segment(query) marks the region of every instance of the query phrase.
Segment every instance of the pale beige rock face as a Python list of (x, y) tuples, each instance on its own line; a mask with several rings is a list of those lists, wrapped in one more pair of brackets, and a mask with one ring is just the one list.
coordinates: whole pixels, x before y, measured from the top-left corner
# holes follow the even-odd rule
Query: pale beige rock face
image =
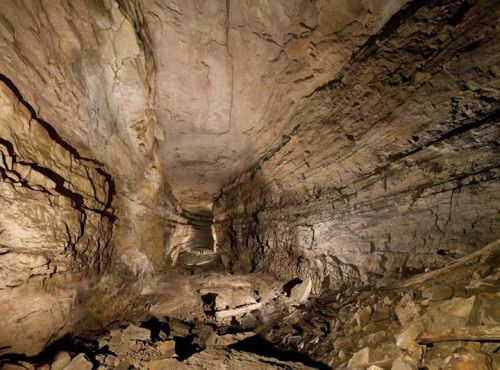
[(369, 280), (386, 275), (395, 277), (438, 266), (458, 256), (464, 255), (498, 238), (499, 182), (498, 117), (500, 90), (497, 67), (500, 56), (497, 22), (500, 10), (494, 1), (483, 1), (466, 8), (461, 2), (449, 2), (444, 8), (434, 2), (405, 10), (407, 18), (400, 26), (399, 20), (370, 42), (335, 81), (318, 90), (302, 104), (302, 109), (292, 120), (292, 129), (285, 133), (271, 154), (262, 158), (258, 166), (225, 187), (215, 206), (219, 248), (229, 266), (236, 270), (272, 272), (281, 277), (313, 277), (317, 287), (327, 276), (332, 281), (358, 279)]
[(0, 81), (0, 151), (2, 159), (0, 166), (2, 181), (0, 185), (0, 245), (2, 249), (0, 257), (0, 309), (2, 316), (2, 332), (0, 343), (1, 350), (35, 354), (49, 342), (55, 333), (61, 332), (69, 320), (70, 310), (76, 295), (76, 289), (70, 287), (51, 294), (39, 288), (52, 280), (59, 281), (66, 279), (70, 282), (100, 271), (110, 264), (113, 215), (111, 207), (113, 182), (100, 165), (82, 157), (47, 128), (46, 123), (37, 120), (6, 84)]
[(89, 286), (84, 281), (106, 271), (141, 274), (150, 273), (161, 266), (165, 259), (165, 243), (172, 228), (165, 225), (166, 219), (175, 218), (176, 210), (161, 173), (161, 164), (154, 141), (153, 128), (154, 80), (152, 59), (145, 56), (149, 52), (137, 36), (134, 24), (115, 1), (21, 1), (0, 3), (0, 173), (0, 280), (1, 320), (0, 351), (35, 354), (67, 332), (81, 314), (77, 296)]
[(170, 0), (161, 2), (148, 0), (141, 3), (151, 35), (157, 68), (157, 117), (161, 134), (160, 146), (165, 165), (164, 170), (176, 196), (187, 209), (195, 210), (211, 208), (213, 198), (222, 184), (258, 161), (297, 111), (300, 102), (317, 88), (335, 77), (340, 70), (345, 67), (352, 53), (383, 25), (406, 1), (402, 0), (380, 1), (357, 1), (333, 0), (307, 1), (303, 0), (257, 1), (235, 0), (200, 1), (194, 0), (182, 1)]

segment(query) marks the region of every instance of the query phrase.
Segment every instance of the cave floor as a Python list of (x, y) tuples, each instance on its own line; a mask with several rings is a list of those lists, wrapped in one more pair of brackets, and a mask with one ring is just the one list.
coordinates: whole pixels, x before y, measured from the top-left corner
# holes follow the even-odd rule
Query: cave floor
[(439, 269), (402, 280), (379, 281), (377, 286), (344, 285), (312, 292), (310, 296), (297, 295), (307, 282), (289, 284), (264, 274), (232, 274), (187, 268), (166, 272), (151, 278), (132, 300), (146, 302), (147, 313), (137, 320), (121, 322), (93, 337), (82, 335), (60, 340), (39, 356), (30, 358), (3, 357), (4, 369), (53, 369), (277, 369), (431, 369), (500, 369), (500, 240), (470, 255)]

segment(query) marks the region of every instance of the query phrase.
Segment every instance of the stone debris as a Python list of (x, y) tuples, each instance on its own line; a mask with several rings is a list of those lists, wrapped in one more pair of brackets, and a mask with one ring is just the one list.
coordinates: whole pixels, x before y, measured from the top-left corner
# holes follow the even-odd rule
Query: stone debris
[[(266, 329), (260, 334), (282, 351), (297, 351), (336, 369), (374, 369), (415, 370), (424, 368), (430, 370), (453, 369), (496, 369), (500, 363), (498, 329), (500, 318), (500, 295), (498, 288), (487, 284), (477, 285), (475, 289), (466, 289), (474, 275), (485, 281), (500, 271), (499, 258), (483, 262), (480, 254), (472, 262), (466, 258), (456, 261), (452, 266), (428, 272), (381, 288), (359, 285), (325, 291), (304, 307), (299, 307), (295, 314), (277, 321), (272, 329)], [(491, 255), (492, 247), (500, 256), (500, 242), (486, 247), (483, 253)], [(421, 335), (426, 335), (426, 343), (421, 343)], [(448, 284), (453, 280), (453, 290)], [(448, 341), (439, 338), (453, 338)]]
[(306, 302), (309, 297), (311, 293), (312, 287), (312, 281), (309, 277), (303, 281), (303, 282), (292, 288), (290, 298), (295, 301), (300, 302), (298, 303)]
[(66, 352), (59, 352), (55, 357), (54, 361), (51, 365), (51, 370), (61, 370), (65, 368), (71, 361), (71, 356)]
[(365, 325), (369, 323), (372, 313), (372, 308), (369, 306), (368, 306), (358, 309), (354, 316), (354, 317), (359, 328), (361, 328), (365, 326)]
[[(358, 370), (479, 369), (492, 370), (500, 368), (500, 333), (498, 329), (500, 322), (500, 294), (497, 288), (490, 285), (479, 285), (474, 290), (465, 288), (481, 270), (480, 279), (494, 281), (500, 269), (496, 260), (481, 261), (479, 257), (472, 263), (468, 260), (458, 261), (452, 268), (446, 267), (380, 288), (361, 285), (344, 286), (339, 289), (331, 288), (299, 305), (284, 292), (264, 297), (256, 294), (255, 299), (262, 300), (257, 306), (250, 304), (239, 307), (246, 312), (233, 308), (216, 312), (230, 312), (237, 315), (225, 321), (210, 313), (206, 313), (205, 320), (183, 321), (179, 319), (164, 317), (141, 323), (136, 322), (113, 329), (96, 339), (92, 352), (84, 354), (59, 352), (52, 362), (52, 370), (65, 369), (91, 369), (91, 360), (99, 365), (98, 370), (119, 369), (157, 370), (170, 369), (254, 368), (267, 370), (284, 365), (289, 369), (305, 369), (311, 367)], [(263, 358), (253, 350), (268, 346), (284, 353), (298, 353), (306, 359), (303, 363), (284, 362), (273, 357)], [(240, 299), (226, 291), (226, 303), (230, 297), (232, 304), (247, 302), (251, 294), (247, 293)], [(454, 280), (452, 296), (445, 284)], [(20, 363), (6, 365), (13, 369), (25, 366)], [(199, 299), (200, 309), (206, 303)], [(244, 329), (247, 324), (253, 329)], [(495, 247), (500, 251), (500, 243)]]
[(217, 311), (215, 312), (215, 316), (220, 319), (236, 316), (239, 316), (261, 308), (263, 304), (259, 302), (260, 303), (255, 303), (232, 309), (223, 310)]
[(176, 356), (175, 349), (175, 341), (171, 340), (167, 341), (165, 341), (157, 343), (157, 347), (162, 357), (172, 357)]
[(150, 339), (151, 339), (151, 333), (148, 329), (135, 326), (136, 325), (129, 325), (122, 333), (122, 341), (133, 341), (131, 340), (140, 341), (146, 341)]
[(354, 367), (371, 364), (370, 363), (375, 361), (374, 356), (373, 350), (369, 347), (365, 347), (352, 355), (352, 356), (348, 363), (348, 367)]
[(431, 287), (425, 288), (422, 292), (422, 296), (424, 299), (428, 299), (432, 301), (437, 301), (449, 298), (451, 297), (453, 293), (453, 289), (451, 287), (444, 285), (436, 285)]
[(88, 360), (86, 355), (82, 353), (74, 357), (69, 364), (65, 367), (64, 366), (64, 370), (91, 370), (94, 368), (93, 367), (92, 363)]

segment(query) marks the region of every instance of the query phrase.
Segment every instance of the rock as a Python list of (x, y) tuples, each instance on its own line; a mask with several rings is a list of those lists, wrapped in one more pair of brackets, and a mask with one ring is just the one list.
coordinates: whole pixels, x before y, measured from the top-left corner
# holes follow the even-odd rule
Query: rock
[(98, 354), (95, 356), (95, 360), (99, 362), (100, 364), (104, 364), (104, 360), (105, 362), (106, 355), (102, 354)]
[(108, 345), (110, 337), (108, 336), (104, 337), (98, 338), (98, 348), (100, 349), (107, 345)]
[(158, 343), (157, 342), (157, 347), (163, 357), (172, 357), (176, 354), (175, 350), (176, 342), (172, 340), (168, 341), (166, 341)]
[(87, 359), (86, 355), (82, 353), (80, 353), (80, 354), (73, 358), (69, 364), (65, 367), (64, 366), (64, 370), (92, 370), (93, 366), (91, 362)]
[(429, 287), (424, 289), (422, 293), (422, 297), (433, 301), (437, 301), (449, 298), (451, 297), (453, 293), (453, 289), (451, 287), (444, 285), (434, 285), (436, 286)]
[(469, 317), (469, 323), (476, 325), (500, 325), (500, 293), (482, 293), (477, 296), (477, 300), (475, 304)]
[(335, 351), (339, 351), (342, 349), (349, 348), (353, 346), (353, 342), (351, 338), (349, 337), (340, 337), (335, 340), (334, 345)]
[(308, 299), (311, 292), (312, 286), (312, 282), (310, 278), (306, 278), (303, 282), (296, 286), (292, 288), (290, 298), (295, 301), (300, 302), (304, 302)]
[(28, 362), (24, 361), (19, 361), (18, 364), (22, 366), (25, 370), (35, 370), (35, 365), (32, 364)]
[(251, 331), (249, 332), (240, 333), (232, 334), (218, 335), (214, 333), (209, 337), (206, 343), (207, 346), (213, 346), (226, 347), (230, 345), (241, 341), (248, 338), (256, 335), (256, 333)]
[(129, 361), (125, 360), (121, 360), (118, 365), (119, 366), (116, 366), (115, 370), (129, 370), (131, 365)]
[(4, 364), (2, 368), (2, 370), (25, 370), (27, 369), (23, 366), (16, 364)]
[(370, 347), (366, 347), (353, 354), (353, 355), (348, 362), (348, 367), (353, 367), (367, 365), (375, 361), (375, 359), (373, 351)]
[(417, 358), (421, 358), (423, 352), (422, 347), (415, 340), (419, 335), (426, 331), (429, 325), (426, 319), (420, 319), (414, 321), (406, 327), (406, 328), (403, 332), (399, 334), (396, 341), (396, 345), (400, 348), (407, 350), (413, 357)]
[(179, 369), (177, 370), (189, 369), (189, 366), (182, 363), (174, 359), (166, 358), (168, 359), (158, 359), (152, 360), (149, 362), (148, 369), (151, 370), (168, 370)]
[(342, 361), (346, 360), (347, 359), (347, 355), (342, 348), (338, 353), (338, 358)]
[(109, 354), (105, 357), (104, 364), (106, 366), (114, 368), (115, 367), (119, 364), (119, 360), (116, 356)]
[(169, 336), (162, 330), (160, 330), (158, 334), (158, 337), (163, 341), (167, 340)]
[(377, 303), (374, 307), (374, 311), (370, 319), (376, 322), (385, 320), (390, 318), (390, 307), (386, 305), (381, 303)]
[[(371, 321), (362, 328), (361, 329), (362, 332), (372, 332), (376, 330), (378, 329), (376, 328), (380, 328), (379, 324), (376, 323), (376, 322), (369, 320)], [(356, 327), (356, 329), (359, 329), (359, 327)]]
[(417, 370), (418, 368), (418, 362), (414, 359), (411, 357), (406, 355), (402, 355), (395, 360), (392, 365), (391, 370)]
[(402, 326), (404, 326), (413, 320), (413, 319), (422, 309), (420, 305), (416, 303), (413, 299), (413, 293), (407, 293), (395, 307), (395, 312)]
[(374, 346), (378, 344), (387, 338), (387, 334), (385, 330), (381, 330), (381, 331), (367, 335), (359, 340), (359, 344), (362, 348), (363, 347), (370, 345)]
[(372, 365), (370, 366), (365, 370), (386, 370), (381, 367), (376, 365)]
[(169, 321), (169, 323), (170, 331), (172, 335), (182, 337), (189, 335), (191, 328), (188, 324), (182, 322), (179, 320), (173, 319)]
[(468, 298), (458, 298), (458, 297), (434, 303), (428, 308), (426, 315), (432, 318), (433, 324), (432, 330), (438, 330), (446, 328), (460, 327), (474, 322), (475, 315), (473, 311), (477, 300), (477, 296), (472, 296)]
[(54, 362), (51, 365), (51, 370), (61, 370), (65, 368), (71, 361), (71, 358), (68, 352), (60, 352), (56, 354)]
[(358, 309), (355, 314), (354, 317), (359, 328), (361, 328), (367, 324), (369, 323), (371, 316), (372, 312), (372, 308), (369, 306), (365, 306), (365, 307)]
[(491, 364), (492, 362), (491, 358), (487, 355), (481, 352), (475, 351), (464, 351), (462, 352), (456, 353), (446, 358), (444, 362), (444, 370), (454, 370), (458, 369), (463, 370), (492, 370)]
[(151, 339), (151, 332), (149, 329), (145, 328), (138, 327), (134, 325), (129, 325), (122, 333), (122, 342), (127, 341), (133, 340), (138, 341), (147, 341)]

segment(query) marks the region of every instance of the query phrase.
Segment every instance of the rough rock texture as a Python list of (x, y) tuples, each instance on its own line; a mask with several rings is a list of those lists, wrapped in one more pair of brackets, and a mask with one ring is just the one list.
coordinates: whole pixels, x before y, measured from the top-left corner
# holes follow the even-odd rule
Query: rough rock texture
[(75, 319), (75, 311), (80, 303), (79, 292), (86, 289), (85, 278), (92, 279), (112, 263), (110, 271), (136, 274), (150, 273), (162, 267), (166, 259), (166, 245), (176, 222), (181, 221), (161, 171), (161, 165), (154, 140), (154, 61), (147, 56), (151, 53), (127, 11), (111, 1), (35, 1), (1, 2), (0, 7), (0, 167), (2, 178), (0, 185), (0, 270), (1, 320), (0, 351), (34, 354), (69, 330), (65, 325)]
[[(0, 310), (3, 314), (1, 346), (11, 350), (34, 353), (65, 325), (74, 293), (66, 293), (59, 297), (36, 291), (33, 287), (45, 284), (48, 279), (62, 279), (69, 275), (76, 280), (102, 270), (110, 263), (113, 215), (110, 206), (113, 197), (114, 185), (110, 175), (96, 162), (81, 157), (76, 150), (60, 138), (49, 124), (37, 118), (15, 89), (0, 81), (0, 150), (1, 156), (0, 171), (2, 178), (0, 185)], [(34, 336), (25, 342), (26, 333)]]
[(401, 275), (439, 266), (453, 258), (469, 253), (499, 236), (499, 118), (500, 98), (499, 71), (500, 53), (498, 21), (500, 10), (496, 1), (415, 1), (399, 12), (351, 58), (349, 65), (330, 82), (314, 92), (293, 119), (291, 127), (253, 169), (225, 187), (215, 205), (217, 239), (224, 263), (235, 270), (271, 272), (282, 277), (313, 277), (317, 289), (321, 281), (368, 279), (392, 274)]
[[(360, 289), (345, 285), (338, 289), (327, 289), (291, 314), (286, 313), (273, 324), (259, 331), (262, 336), (282, 351), (297, 351), (324, 365), (328, 369), (373, 369), (369, 367), (396, 370), (409, 369), (413, 370), (425, 368), (430, 370), (447, 369), (497, 369), (500, 363), (499, 346), (500, 342), (500, 309), (498, 287), (500, 276), (499, 264), (500, 254), (500, 239), (477, 251), (456, 261), (443, 268), (421, 274), (376, 288), (368, 285)], [(431, 286), (446, 286), (452, 290), (452, 296), (435, 301), (425, 298), (423, 292)], [(360, 312), (368, 312), (367, 320), (358, 326), (357, 317)], [(482, 336), (470, 335), (482, 331)]]
[[(142, 319), (149, 314), (186, 319), (210, 317), (214, 324), (245, 326), (240, 317), (249, 317), (249, 327), (262, 320), (260, 316), (269, 306), (280, 309), (285, 294), (265, 294), (264, 284), (280, 292), (284, 278), (304, 282), (291, 297), (303, 304), (323, 288), (344, 282), (405, 275), (434, 267), (473, 251), (499, 236), (499, 156), (500, 54), (497, 0), (272, 0), (164, 0), (19, 0), (0, 3), (0, 353), (36, 354), (67, 334), (94, 337), (121, 323)], [(359, 328), (371, 318), (386, 320), (391, 311), (375, 305), (354, 314)], [(234, 292), (241, 280), (227, 273), (219, 262), (233, 270), (273, 273), (275, 281), (245, 276), (244, 287)], [(262, 362), (254, 357), (223, 350), (194, 357), (193, 366), (218, 356), (238, 357), (248, 364)], [(429, 302), (453, 299), (449, 287), (436, 285), (423, 294)], [(357, 348), (360, 352), (353, 363), (371, 358), (371, 351)], [(409, 352), (422, 350), (402, 338)], [(81, 355), (73, 367), (89, 366)], [(465, 352), (451, 362), (468, 357)]]
[(278, 0), (274, 1), (220, 0), (210, 1), (186, 0), (152, 1), (140, 1), (151, 36), (157, 68), (157, 116), (163, 139), (160, 144), (165, 164), (165, 171), (175, 195), (184, 207), (194, 212), (211, 208), (213, 198), (223, 183), (255, 163), (297, 111), (300, 101), (320, 86), (329, 81), (346, 65), (350, 55), (384, 24), (406, 0), (374, 1), (320, 0)]

